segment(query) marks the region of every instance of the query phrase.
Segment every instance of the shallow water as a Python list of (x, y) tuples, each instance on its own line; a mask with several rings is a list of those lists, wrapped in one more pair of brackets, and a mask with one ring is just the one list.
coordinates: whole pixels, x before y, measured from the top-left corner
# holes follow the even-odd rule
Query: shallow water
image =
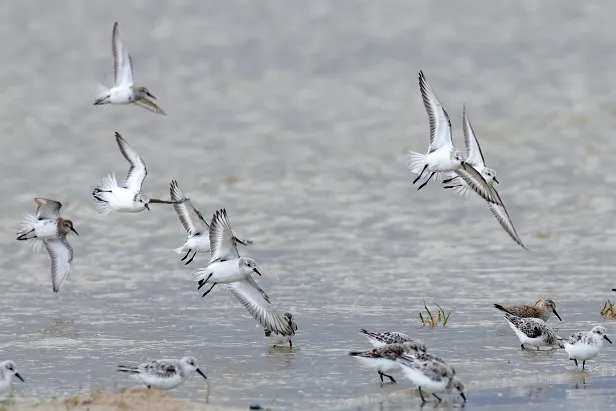
[[(134, 1), (43, 3), (29, 0), (3, 4), (0, 32), (7, 41), (0, 48), (0, 126), (0, 172), (5, 182), (0, 186), (1, 276), (0, 356), (15, 360), (28, 383), (15, 385), (19, 399), (40, 399), (71, 394), (102, 385), (110, 387), (134, 384), (115, 372), (116, 363), (188, 355), (197, 357), (211, 384), (210, 402), (240, 406), (275, 401), (276, 410), (341, 409), (412, 386), (400, 374), (398, 386), (380, 386), (377, 374), (363, 369), (345, 353), (351, 349), (370, 348), (358, 330), (396, 330), (413, 334), (454, 365), (471, 398), (477, 389), (564, 383), (580, 378), (564, 353), (521, 352), (517, 339), (491, 304), (533, 303), (540, 298), (554, 298), (563, 322), (553, 322), (563, 336), (604, 322), (598, 314), (614, 285), (614, 176), (610, 171), (616, 146), (612, 133), (616, 121), (613, 5), (602, 2), (528, 1), (512, 4), (435, 2), (264, 1), (260, 2)], [(166, 196), (173, 177), (205, 215), (226, 206), (237, 235), (256, 242), (243, 253), (256, 259), (264, 276), (257, 279), (281, 311), (293, 311), (299, 326), (293, 349), (271, 349), (254, 321), (222, 286), (202, 300), (190, 276), (208, 260), (201, 255), (187, 268), (173, 251), (187, 239), (171, 208), (154, 204), (150, 213), (97, 216), (90, 193), (104, 175), (113, 171), (122, 179), (128, 168), (112, 137), (117, 130), (146, 160), (149, 174), (143, 189), (156, 196)], [(425, 151), (429, 127), (417, 86), (417, 71), (422, 69), (452, 118), (456, 145), (462, 146), (460, 117), (465, 102), (489, 166), (499, 171), (500, 191), (518, 231), (532, 252), (524, 252), (506, 236), (478, 197), (465, 201), (433, 184), (417, 193), (405, 164), (406, 150)], [(51, 292), (48, 255), (34, 255), (13, 236), (23, 213), (34, 211), (33, 196), (56, 198), (81, 235), (69, 237), (76, 252), (71, 274), (58, 296)], [(169, 116), (164, 118), (134, 107), (105, 108), (92, 106), (97, 83), (111, 84), (111, 27), (117, 19), (134, 61), (137, 83), (148, 86)], [(447, 328), (421, 328), (418, 317), (423, 298), (453, 311)], [(616, 374), (614, 347), (609, 346), (588, 365), (588, 382)], [(207, 394), (198, 375), (174, 393), (201, 402)], [(614, 392), (607, 389), (584, 400), (603, 405)]]

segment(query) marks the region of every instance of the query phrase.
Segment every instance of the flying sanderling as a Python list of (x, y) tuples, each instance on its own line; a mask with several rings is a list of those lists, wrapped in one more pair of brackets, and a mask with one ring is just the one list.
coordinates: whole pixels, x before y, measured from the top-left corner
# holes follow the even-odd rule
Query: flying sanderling
[(361, 329), (360, 334), (364, 335), (375, 348), (380, 348), (386, 345), (397, 343), (400, 344), (409, 342), (417, 344), (423, 346), (424, 353), (426, 350), (425, 346), (404, 333), (396, 332), (369, 332), (365, 329)]
[(18, 372), (14, 361), (7, 360), (0, 362), (0, 393), (7, 392), (10, 388), (12, 381), (13, 376), (17, 377), (17, 378), (23, 382), (25, 382), (24, 380)]
[(149, 388), (159, 388), (167, 390), (177, 387), (188, 379), (193, 372), (197, 372), (205, 379), (207, 379), (206, 375), (199, 369), (195, 358), (191, 357), (184, 357), (180, 359), (162, 359), (140, 364), (136, 366), (130, 366), (118, 365), (118, 371), (128, 373), (136, 379)]
[[(502, 205), (499, 205), (488, 202), (488, 207), (501, 226), (517, 244), (526, 249), (514, 226), (502, 201), (498, 193), (494, 187), (494, 182), (499, 183), (496, 177), (496, 171), (485, 166), (485, 160), (476, 136), (471, 125), (465, 106), (463, 112), (463, 131), (466, 149), (465, 156), (465, 163), (467, 167), (472, 167), (482, 176)], [(452, 189), (455, 193), (467, 199), (470, 190), (468, 184), (454, 172), (446, 172), (443, 179), (444, 188)]]
[(542, 320), (538, 318), (522, 318), (506, 313), (504, 317), (521, 342), (521, 347), (523, 350), (525, 344), (535, 347), (539, 350), (541, 346), (547, 346), (555, 348), (560, 347), (559, 339), (560, 338), (553, 329)]
[[(170, 194), (171, 200), (177, 202), (173, 206), (178, 216), (180, 222), (188, 235), (188, 239), (182, 247), (175, 249), (177, 254), (181, 254), (186, 253), (182, 259), (183, 262), (192, 252), (193, 254), (185, 264), (186, 265), (190, 264), (193, 260), (198, 252), (210, 252), (209, 225), (205, 220), (202, 215), (185, 196), (180, 189), (176, 180), (172, 180), (170, 187)], [(237, 243), (244, 245), (249, 245), (253, 243), (251, 240), (240, 240), (236, 238)]]
[(604, 345), (603, 340), (607, 340), (611, 345), (612, 341), (608, 338), (606, 329), (601, 326), (594, 326), (591, 331), (585, 332), (579, 332), (566, 339), (561, 340), (561, 346), (569, 355), (569, 359), (574, 361), (577, 368), (579, 359), (583, 364), (582, 369), (583, 371), (585, 368), (585, 362), (596, 357)]
[(294, 322), (292, 314), (289, 312), (285, 312), (283, 315), (283, 319), (288, 326), (287, 329), (292, 329), (292, 334), (279, 334), (274, 331), (268, 329), (264, 329), (264, 333), (267, 338), (271, 341), (274, 347), (289, 343), (290, 348), (294, 347), (293, 346), (291, 338), (295, 333), (298, 329), (298, 325)]
[(347, 354), (354, 357), (356, 357), (360, 363), (368, 368), (376, 369), (379, 375), (381, 382), (384, 382), (383, 377), (388, 377), (393, 384), (397, 381), (389, 374), (400, 369), (400, 365), (396, 360), (405, 354), (416, 355), (420, 353), (425, 353), (426, 349), (424, 345), (413, 342), (405, 342), (403, 343), (394, 343), (386, 345), (366, 351), (352, 351)]
[(506, 313), (508, 313), (514, 316), (524, 318), (538, 318), (547, 322), (547, 321), (553, 312), (560, 321), (562, 320), (555, 308), (556, 305), (554, 301), (549, 299), (547, 300), (539, 300), (535, 306), (524, 305), (505, 307), (499, 304), (494, 304), (494, 307)]
[(501, 204), (500, 200), (493, 192), (482, 176), (473, 167), (466, 167), (463, 154), (453, 147), (450, 119), (422, 72), (419, 71), (419, 84), (425, 108), (429, 118), (430, 126), (430, 139), (429, 150), (426, 155), (410, 151), (408, 155), (408, 170), (418, 175), (413, 182), (414, 184), (421, 180), (425, 173), (430, 173), (423, 183), (419, 186), (418, 190), (422, 188), (434, 177), (438, 180), (444, 172), (454, 172), (485, 200), (492, 203)]
[[(152, 198), (141, 191), (143, 182), (147, 176), (147, 171), (145, 163), (139, 154), (124, 140), (120, 134), (116, 132), (115, 135), (117, 143), (123, 155), (130, 164), (130, 168), (123, 186), (119, 187), (114, 173), (103, 178), (99, 186), (94, 189), (92, 194), (95, 202), (98, 214), (105, 215), (112, 211), (131, 213), (141, 212), (146, 209), (150, 209), (149, 204), (155, 203), (170, 204), (174, 204), (178, 202), (155, 199)], [(180, 201), (188, 201), (186, 199)]]
[(431, 393), (440, 403), (442, 399), (436, 394), (444, 392), (447, 393), (452, 393), (454, 389), (458, 391), (464, 402), (466, 402), (463, 383), (455, 376), (455, 369), (440, 358), (426, 353), (420, 353), (415, 355), (410, 355), (406, 354), (399, 357), (395, 360), (402, 366), (402, 370), (406, 378), (407, 378), (417, 385), (423, 403), (427, 402), (423, 395), (423, 391)]
[(227, 284), (227, 288), (235, 298), (239, 300), (254, 318), (266, 329), (282, 335), (291, 335), (295, 332), (289, 325), (272, 307), (268, 296), (258, 285), (251, 276), (253, 272), (261, 275), (257, 268), (255, 260), (251, 258), (240, 257), (237, 248), (237, 239), (231, 227), (226, 210), (222, 208), (214, 214), (211, 221), (209, 234), (211, 259), (208, 266), (199, 270), (194, 274), (193, 279), (198, 281), (199, 290), (211, 281), (212, 285), (202, 296), (206, 296), (219, 283)]
[(110, 89), (104, 92), (95, 100), (94, 105), (113, 104), (128, 104), (132, 103), (155, 113), (166, 115), (162, 109), (161, 109), (152, 101), (148, 97), (156, 99), (149, 91), (146, 87), (139, 86), (135, 86), (133, 80), (133, 74), (132, 61), (127, 48), (123, 43), (117, 22), (115, 22), (113, 27), (112, 38), (112, 49), (114, 60), (114, 86)]
[(63, 219), (60, 214), (61, 203), (53, 200), (41, 198), (34, 198), (37, 205), (34, 216), (28, 214), (25, 215), (18, 232), (17, 240), (26, 241), (30, 244), (35, 252), (38, 252), (44, 243), (51, 258), (52, 262), (51, 268), (53, 291), (57, 293), (69, 274), (71, 264), (73, 257), (73, 250), (65, 236), (71, 231), (78, 234), (74, 228), (71, 220)]

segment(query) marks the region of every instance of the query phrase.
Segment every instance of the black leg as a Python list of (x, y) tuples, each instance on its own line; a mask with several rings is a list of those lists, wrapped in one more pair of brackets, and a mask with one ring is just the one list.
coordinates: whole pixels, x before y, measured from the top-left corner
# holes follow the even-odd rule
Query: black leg
[(382, 383), (384, 382), (383, 378), (383, 374), (380, 370), (378, 373), (379, 373), (380, 379)]
[(190, 264), (194, 259), (196, 255), (196, 252), (194, 252), (192, 256), (185, 264), (186, 265)]
[(211, 292), (214, 287), (215, 287), (217, 283), (213, 283), (213, 284), (210, 289), (209, 289), (201, 296), (204, 297)]
[(435, 174), (435, 172), (432, 172), (428, 178), (427, 178), (425, 182), (421, 184), (418, 188), (418, 191), (426, 185), (431, 179)]
[(211, 278), (212, 274), (211, 272), (205, 281), (202, 281), (204, 280), (199, 281), (199, 285), (198, 290), (200, 290), (207, 282), (210, 278)]
[(289, 345), (291, 349), (293, 346), (292, 342), (293, 341), (289, 340)]
[(33, 229), (28, 232), (23, 234), (18, 237), (17, 236), (17, 240), (26, 240), (29, 238), (23, 238), (27, 235), (35, 231), (34, 229)]
[(578, 367), (578, 364), (577, 359), (573, 359), (575, 363), (576, 367)]
[(424, 397), (422, 392), (421, 387), (418, 387), (421, 399), (422, 399), (422, 403), (426, 403), (427, 402)]
[(442, 402), (442, 399), (435, 394), (433, 392), (433, 395), (436, 399), (437, 397), (438, 403)]
[(583, 364), (582, 370), (585, 370), (585, 361), (584, 359)]
[(391, 376), (386, 374), (382, 374), (385, 376), (389, 378), (391, 382), (391, 383), (395, 384), (397, 383), (395, 379)]
[(419, 175), (417, 176), (413, 182), (413, 185), (420, 179), (424, 172), (426, 170), (428, 165), (426, 164)]
[(191, 251), (190, 248), (185, 255), (181, 260), (182, 261), (183, 261), (187, 258)]
[(521, 344), (521, 348), (523, 351), (524, 348), (524, 344)]

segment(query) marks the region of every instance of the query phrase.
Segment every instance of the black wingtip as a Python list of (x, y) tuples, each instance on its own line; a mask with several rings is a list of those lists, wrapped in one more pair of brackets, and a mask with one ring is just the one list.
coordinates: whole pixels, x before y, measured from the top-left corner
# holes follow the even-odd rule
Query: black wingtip
[(365, 329), (361, 329), (360, 332), (361, 334), (365, 334), (367, 335), (370, 333)]
[(349, 354), (347, 355), (352, 356), (356, 356), (362, 353), (357, 351), (352, 351), (347, 353)]

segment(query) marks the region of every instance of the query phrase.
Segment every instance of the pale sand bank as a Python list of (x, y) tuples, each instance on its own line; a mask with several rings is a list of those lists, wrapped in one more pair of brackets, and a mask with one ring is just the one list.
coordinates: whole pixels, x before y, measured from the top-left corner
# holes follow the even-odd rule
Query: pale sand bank
[(53, 400), (37, 404), (4, 405), (0, 404), (0, 410), (13, 411), (128, 411), (243, 411), (248, 410), (249, 404), (244, 408), (234, 408), (215, 405), (193, 403), (174, 397), (171, 393), (159, 390), (150, 390), (140, 387), (136, 387), (119, 393), (95, 393), (88, 395), (81, 395), (62, 400)]

